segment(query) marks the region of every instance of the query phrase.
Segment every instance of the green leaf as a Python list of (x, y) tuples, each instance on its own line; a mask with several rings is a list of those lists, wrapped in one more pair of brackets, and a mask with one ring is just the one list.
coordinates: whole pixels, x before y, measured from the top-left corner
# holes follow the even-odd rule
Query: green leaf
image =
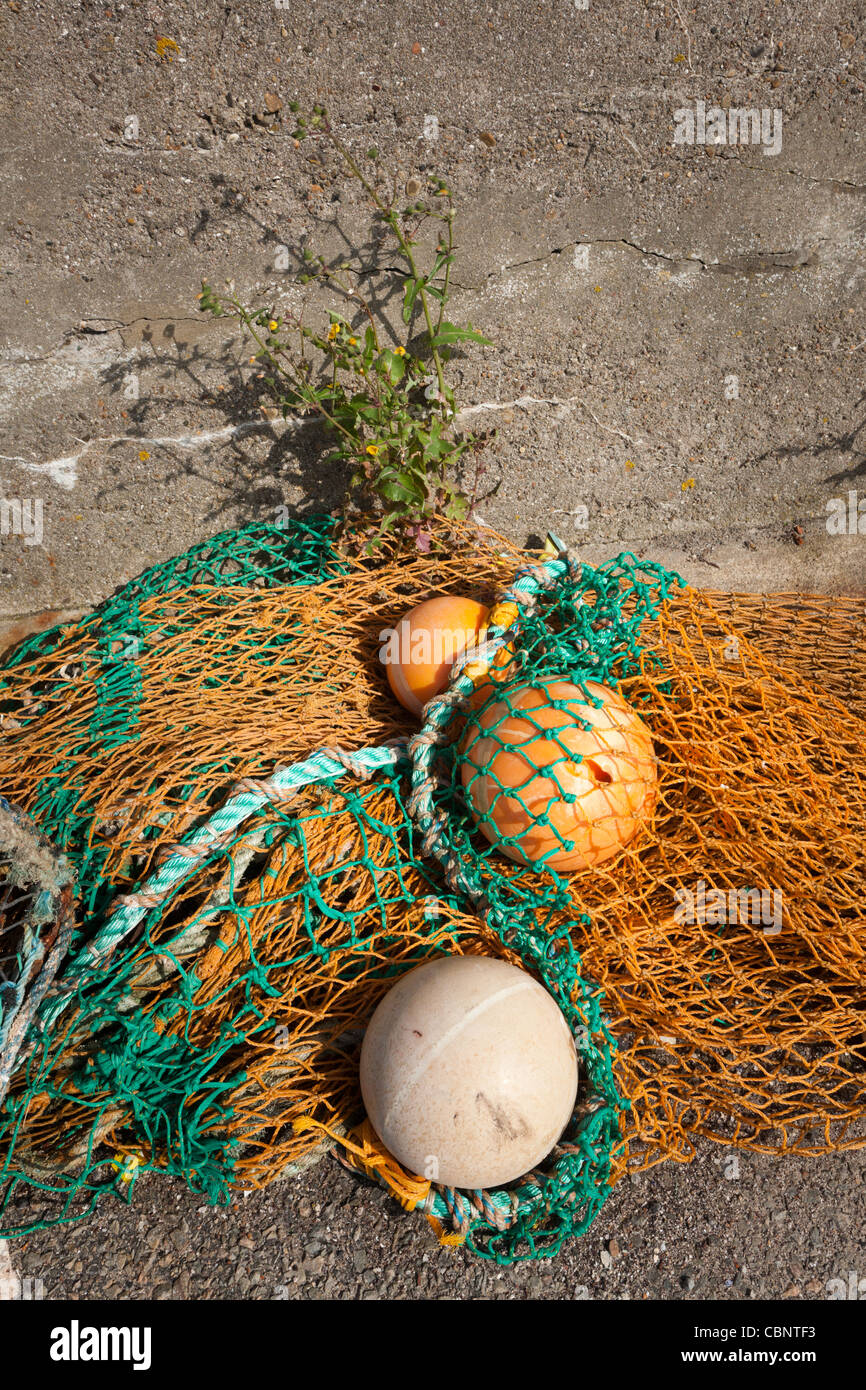
[(444, 251), (437, 254), (434, 264), (429, 276), (430, 281), (435, 279), (440, 273), (445, 266), (449, 265), (453, 262), (454, 258), (453, 252)]
[(404, 299), (402, 313), (403, 321), (408, 324), (412, 317), (415, 300), (423, 283), (423, 278), (408, 277), (405, 282), (404, 289)]
[(380, 355), (377, 361), (377, 368), (393, 385), (397, 385), (403, 378), (405, 371), (403, 359), (390, 349), (385, 349)]
[(432, 344), (437, 347), (453, 345), (461, 341), (470, 340), (486, 345), (492, 345), (491, 341), (472, 328), (471, 323), (465, 328), (461, 328), (448, 321), (443, 321), (432, 340)]
[(379, 485), (378, 490), (381, 496), (388, 501), (396, 503), (416, 503), (421, 500), (417, 489), (414, 485), (414, 480), (408, 479), (414, 486), (408, 486), (402, 482), (397, 480)]
[(360, 405), (341, 406), (335, 413), (335, 418), (346, 428), (353, 430), (357, 428), (357, 421), (361, 420), (369, 424), (375, 424), (377, 416), (376, 408), (364, 397), (364, 404)]
[(431, 441), (424, 447), (423, 455), (425, 459), (429, 459), (438, 460), (442, 455), (444, 447), (441, 440), (436, 439)]

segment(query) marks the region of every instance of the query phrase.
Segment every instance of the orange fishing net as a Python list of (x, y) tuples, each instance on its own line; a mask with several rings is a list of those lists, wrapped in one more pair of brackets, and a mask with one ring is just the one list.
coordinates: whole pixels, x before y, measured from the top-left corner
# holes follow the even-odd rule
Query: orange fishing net
[[(604, 1013), (619, 1044), (613, 1071), (629, 1104), (615, 1167), (691, 1157), (695, 1135), (765, 1150), (816, 1153), (863, 1143), (866, 1088), (866, 757), (866, 623), (862, 601), (781, 595), (760, 597), (673, 589), (631, 647), (612, 652), (605, 668), (650, 727), (659, 761), (660, 798), (653, 824), (616, 859), (567, 877), (568, 909), (558, 903), (553, 919), (569, 922), (584, 976), (602, 990)], [(280, 571), (202, 574), (196, 566), (120, 608), (37, 639), (3, 672), (0, 786), (78, 857), (86, 922), (141, 882), (240, 779), (260, 778), (329, 744), (353, 751), (416, 732), (417, 724), (391, 697), (377, 656), (387, 630), (431, 593), (463, 593), (492, 604), (525, 557), (494, 535), (452, 526), (427, 555), (388, 554), (358, 559), (335, 547), (318, 570), (292, 583)], [(361, 1120), (356, 1058), (365, 1023), (395, 975), (438, 950), (484, 951), (522, 962), (443, 882), (422, 852), (405, 805), (405, 782), (398, 774), (358, 787), (309, 789), (287, 806), (271, 800), (148, 920), (127, 960), (128, 996), (155, 1033), (211, 1060), (198, 1075), (203, 1135), (229, 1136), (235, 1186), (257, 1186), (308, 1161), (324, 1147), (322, 1131), (293, 1125), (302, 1115), (339, 1129)], [(46, 1085), (33, 1093), (16, 1137), (18, 1160), (39, 1171), (72, 1166), (92, 1144), (96, 1102), (99, 1140), (123, 1149), (136, 1101), (97, 1076), (88, 1091)], [(72, 1025), (46, 1042), (53, 1075), (80, 1070), (87, 1031)], [(495, 871), (522, 893), (541, 893), (549, 877), (500, 858)], [(582, 602), (591, 612), (602, 591), (585, 575)], [(185, 1007), (165, 1006), (181, 981)]]

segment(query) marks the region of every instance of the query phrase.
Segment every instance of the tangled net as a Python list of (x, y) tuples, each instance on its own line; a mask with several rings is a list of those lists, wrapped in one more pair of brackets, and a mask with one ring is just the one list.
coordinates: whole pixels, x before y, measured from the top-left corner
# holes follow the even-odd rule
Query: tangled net
[(20, 809), (0, 797), (0, 1103), (5, 1095), (14, 1065), (32, 1018), (69, 947), (72, 928), (73, 885), (70, 867)]
[[(555, 1252), (566, 1237), (586, 1229), (625, 1166), (691, 1157), (696, 1135), (754, 1148), (815, 1153), (863, 1144), (866, 1037), (863, 978), (864, 928), (863, 605), (854, 601), (704, 594), (680, 587), (674, 575), (625, 555), (599, 568), (549, 563), (549, 588), (530, 598), (511, 582), (526, 558), (498, 537), (453, 527), (437, 535), (431, 555), (352, 557), (327, 519), (227, 533), (127, 585), (86, 619), (32, 638), (8, 658), (0, 683), (0, 783), (76, 866), (82, 911), (66, 968), (41, 1001), (0, 1114), (2, 1222), (10, 1233), (85, 1214), (107, 1187), (129, 1192), (138, 1173), (154, 1167), (178, 1174), (213, 1201), (300, 1169), (332, 1146), (478, 1252), (502, 1260)], [(404, 612), (434, 592), (464, 592), (492, 604), (506, 590), (520, 614), (517, 628), (493, 628), (528, 680), (556, 674), (618, 686), (651, 729), (659, 760), (660, 800), (654, 821), (616, 860), (566, 877), (508, 862), (478, 834), (461, 795), (457, 739), (473, 717), (471, 661), (427, 712), (424, 734), (390, 696), (376, 653)], [(363, 1124), (356, 1065), (364, 1025), (393, 979), (440, 951), (497, 954), (538, 974), (562, 1005), (586, 1062), (574, 1121), (544, 1169), (505, 1192), (459, 1194), (402, 1173)], [(746, 889), (773, 914), (742, 913)], [(722, 921), (707, 905), (732, 892)]]

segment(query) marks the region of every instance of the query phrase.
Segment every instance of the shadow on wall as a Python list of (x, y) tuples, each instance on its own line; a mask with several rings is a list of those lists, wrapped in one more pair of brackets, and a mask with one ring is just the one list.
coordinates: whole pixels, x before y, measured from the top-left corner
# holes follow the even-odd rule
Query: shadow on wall
[[(161, 476), (165, 483), (179, 489), (194, 479), (205, 483), (213, 502), (202, 520), (245, 523), (275, 512), (285, 501), (287, 490), (300, 490), (304, 501), (294, 509), (300, 513), (336, 510), (346, 498), (346, 479), (343, 467), (325, 461), (330, 449), (330, 436), (318, 421), (294, 419), (284, 426), (277, 408), (261, 409), (267, 393), (261, 382), (249, 379), (248, 360), (239, 341), (216, 353), (205, 351), (198, 345), (183, 347), (178, 343), (172, 360), (158, 359), (160, 372), (172, 390), (126, 404), (130, 429), (125, 438), (112, 445), (105, 463), (111, 482), (98, 493), (98, 500), (133, 487), (128, 477), (128, 442), (140, 437), (143, 445), (166, 437), (160, 449)], [(155, 423), (172, 406), (206, 412), (206, 420), (186, 444), (179, 435), (163, 436), (164, 426)], [(118, 364), (105, 371), (103, 383), (111, 392), (121, 392), (128, 375), (128, 365)], [(218, 380), (219, 390), (207, 382)]]
[(772, 458), (796, 458), (807, 456), (817, 459), (827, 456), (843, 456), (849, 454), (854, 455), (848, 466), (836, 472), (825, 475), (822, 481), (826, 483), (843, 483), (856, 478), (866, 476), (866, 454), (858, 446), (858, 440), (866, 426), (866, 390), (857, 399), (854, 412), (863, 407), (860, 417), (848, 431), (800, 444), (777, 445), (759, 455), (757, 459), (759, 463)]

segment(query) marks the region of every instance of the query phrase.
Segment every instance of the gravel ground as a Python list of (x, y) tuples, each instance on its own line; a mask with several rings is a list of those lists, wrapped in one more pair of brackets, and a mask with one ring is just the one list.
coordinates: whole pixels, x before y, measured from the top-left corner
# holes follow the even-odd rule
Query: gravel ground
[(862, 1154), (832, 1155), (820, 1160), (774, 1159), (704, 1145), (690, 1166), (664, 1165), (620, 1182), (587, 1237), (569, 1243), (555, 1260), (502, 1267), (438, 1243), (422, 1217), (403, 1212), (382, 1190), (327, 1158), (303, 1176), (242, 1198), (229, 1208), (210, 1208), (174, 1180), (152, 1178), (136, 1187), (134, 1204), (108, 1201), (89, 1224), (21, 1239), (12, 1252), (20, 1274), (43, 1283), (44, 1298), (105, 1299), (384, 1299), (749, 1299), (826, 1300), (850, 1288), (849, 1272), (855, 1270), (866, 1294), (866, 1166)]
[[(237, 335), (196, 313), (199, 280), (233, 278), (243, 296), (278, 307), (300, 302), (292, 270), (277, 269), (280, 247), (367, 245), (367, 213), (328, 162), (312, 166), (281, 116), (290, 97), (328, 101), (355, 148), (374, 142), (400, 180), (435, 171), (451, 181), (460, 214), (454, 317), (473, 321), (496, 343), (457, 363), (459, 400), (500, 431), (479, 483), (478, 513), (519, 542), (554, 525), (594, 561), (629, 547), (713, 588), (866, 590), (864, 536), (827, 533), (827, 502), (865, 489), (863, 3), (834, 0), (818, 9), (798, 0), (692, 9), (677, 4), (463, 3), (207, 3), (5, 0), (0, 11), (0, 132), (3, 256), (0, 272), (0, 470), (4, 498), (39, 498), (45, 507), (42, 544), (4, 535), (0, 560), (0, 616), (7, 639), (89, 607), (142, 568), (226, 526), (340, 500), (342, 480), (265, 415)], [(425, 1225), (328, 1160), (304, 1177), (213, 1212), (170, 1180), (140, 1182), (131, 1208), (110, 1202), (87, 1224), (17, 1242), (11, 1252), (18, 1272), (43, 1282), (45, 1298), (484, 1298), (823, 1299), (866, 1278), (866, 1169), (856, 1153), (810, 1161), (741, 1155), (738, 1178), (704, 1146), (690, 1167), (664, 1167), (619, 1185), (593, 1231), (551, 1263), (502, 1270), (437, 1247)], [(673, 144), (674, 110), (698, 102), (781, 112), (782, 149)], [(390, 272), (369, 275), (385, 302), (400, 288)]]

